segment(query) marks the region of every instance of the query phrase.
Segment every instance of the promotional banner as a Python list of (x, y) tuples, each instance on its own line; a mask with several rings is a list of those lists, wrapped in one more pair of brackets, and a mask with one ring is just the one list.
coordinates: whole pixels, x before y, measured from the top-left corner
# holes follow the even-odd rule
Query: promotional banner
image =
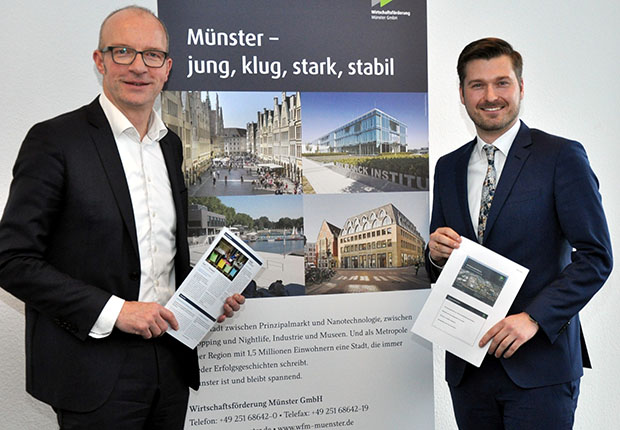
[(158, 1), (158, 13), (167, 25), (170, 35), (170, 52), (174, 53), (175, 64), (168, 83), (168, 90), (271, 91), (293, 90), (300, 91), (346, 91), (427, 92), (426, 23), (426, 2), (417, 0), (313, 0), (309, 1), (301, 0), (232, 0)]
[(203, 387), (192, 394), (185, 428), (249, 429), (382, 428), (433, 428), (432, 352), (429, 344), (409, 331), (431, 288), (423, 268), (423, 251), (428, 238), (428, 120), (425, 0), (264, 1), (260, 0), (163, 1), (158, 2), (158, 14), (168, 27), (173, 67), (161, 103), (163, 121), (182, 138), (184, 149), (184, 172), (190, 198), (188, 238), (193, 262), (197, 262), (225, 226), (264, 261), (264, 269), (243, 293), (249, 298), (239, 314), (214, 328), (198, 345)]

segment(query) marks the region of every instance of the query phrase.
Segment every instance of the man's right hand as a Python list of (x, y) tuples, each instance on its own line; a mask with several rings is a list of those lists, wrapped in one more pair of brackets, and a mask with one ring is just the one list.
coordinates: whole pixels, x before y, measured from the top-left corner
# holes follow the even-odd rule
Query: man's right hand
[(141, 336), (146, 339), (162, 336), (169, 327), (178, 330), (179, 326), (174, 314), (169, 310), (161, 305), (153, 302), (146, 302), (126, 301), (123, 306), (114, 326), (124, 332)]
[(461, 238), (459, 234), (449, 227), (439, 227), (430, 236), (429, 244), (428, 245), (431, 259), (438, 265), (443, 266), (454, 249), (456, 249), (460, 246)]

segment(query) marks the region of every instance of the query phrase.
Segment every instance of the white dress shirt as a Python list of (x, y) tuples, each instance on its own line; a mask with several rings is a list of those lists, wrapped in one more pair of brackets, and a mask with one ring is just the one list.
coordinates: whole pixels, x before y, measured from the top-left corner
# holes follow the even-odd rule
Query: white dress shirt
[[(476, 143), (469, 160), (467, 176), (468, 192), (468, 204), (473, 227), (474, 231), (478, 231), (479, 217), (483, 184), (486, 174), (488, 166), (488, 162), (486, 154), (483, 148), (487, 142), (484, 142), (478, 134)], [(507, 155), (519, 130), (521, 122), (518, 120), (511, 128), (493, 142), (492, 145), (498, 149), (495, 153), (494, 164), (496, 171), (496, 188), (499, 184), (501, 174), (506, 161)]]
[[(176, 251), (176, 215), (169, 177), (159, 142), (166, 134), (168, 130), (157, 113), (153, 111), (150, 118), (147, 135), (141, 140), (138, 132), (128, 119), (102, 93), (99, 98), (100, 103), (112, 130), (123, 166), (129, 189), (135, 221), (141, 270), (139, 296), (138, 300), (142, 302), (155, 302), (164, 305), (175, 292), (175, 273), (174, 262)], [(102, 311), (90, 333), (92, 337), (101, 338), (110, 334), (125, 301), (117, 296), (112, 296)]]
[[(473, 227), (475, 232), (478, 232), (479, 216), (481, 202), (483, 185), (488, 167), (488, 160), (485, 152), (483, 148), (487, 143), (477, 135), (476, 142), (469, 159), (467, 177), (468, 206)], [(495, 153), (494, 164), (496, 171), (496, 187), (499, 183), (500, 177), (507, 158), (507, 155), (520, 128), (521, 122), (519, 119), (512, 127), (492, 143), (498, 150)], [(431, 258), (429, 253), (429, 259), (432, 265), (441, 270), (444, 266), (438, 264)]]

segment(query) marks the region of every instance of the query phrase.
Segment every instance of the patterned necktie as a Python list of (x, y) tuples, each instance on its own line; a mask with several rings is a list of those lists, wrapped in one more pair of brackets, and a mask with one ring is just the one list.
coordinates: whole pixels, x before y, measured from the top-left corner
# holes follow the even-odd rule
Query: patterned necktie
[(496, 172), (494, 164), (494, 158), (497, 148), (492, 145), (485, 144), (483, 148), (487, 156), (488, 166), (482, 189), (480, 212), (479, 212), (478, 235), (478, 240), (481, 245), (483, 243), (484, 233), (489, 212), (490, 212), (491, 204), (494, 196), (496, 184)]

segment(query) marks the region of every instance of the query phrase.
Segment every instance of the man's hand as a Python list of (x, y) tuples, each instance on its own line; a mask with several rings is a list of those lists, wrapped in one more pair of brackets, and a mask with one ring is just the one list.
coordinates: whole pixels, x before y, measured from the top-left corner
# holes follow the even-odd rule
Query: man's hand
[(222, 323), (227, 317), (229, 318), (233, 316), (234, 312), (239, 311), (240, 307), (245, 301), (245, 297), (237, 293), (227, 298), (224, 304), (223, 309), (223, 313), (217, 320), (218, 323)]
[(173, 313), (161, 305), (153, 302), (144, 302), (126, 301), (123, 306), (114, 326), (124, 332), (139, 335), (146, 339), (163, 335), (170, 326), (176, 331), (178, 328), (178, 323)]
[(459, 234), (449, 227), (440, 227), (433, 232), (430, 236), (429, 244), (428, 244), (431, 260), (441, 266), (447, 261), (453, 250), (459, 247), (462, 240)]
[(495, 355), (496, 359), (502, 357), (509, 358), (518, 350), (518, 348), (528, 341), (536, 334), (539, 329), (538, 324), (530, 318), (527, 313), (523, 312), (518, 314), (509, 316), (503, 319), (493, 326), (482, 338), (479, 343), (479, 347), (484, 347), (490, 339), (492, 341), (488, 353), (490, 355)]

